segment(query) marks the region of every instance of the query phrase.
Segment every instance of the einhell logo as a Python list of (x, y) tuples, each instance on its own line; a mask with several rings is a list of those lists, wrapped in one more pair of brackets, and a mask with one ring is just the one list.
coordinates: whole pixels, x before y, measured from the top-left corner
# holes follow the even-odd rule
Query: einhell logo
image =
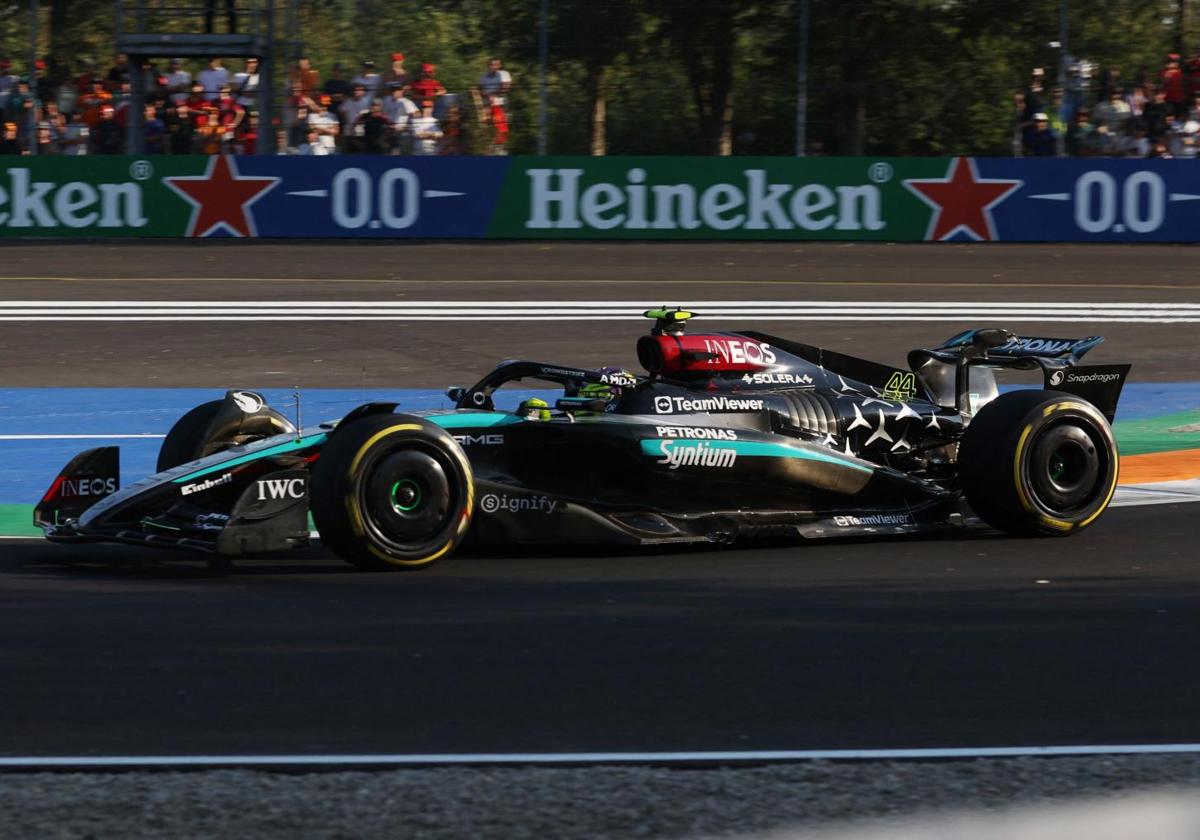
[(0, 177), (0, 226), (11, 228), (61, 228), (65, 229), (145, 227), (149, 220), (143, 213), (142, 188), (138, 183), (106, 184), (90, 184), (79, 180), (59, 184), (53, 181), (33, 181), (30, 168), (8, 168)]
[(687, 184), (650, 184), (645, 169), (635, 167), (627, 171), (625, 183), (597, 183), (581, 188), (583, 168), (534, 169), (526, 170), (530, 181), (530, 208), (526, 229), (553, 229), (692, 230), (704, 227), (716, 230), (800, 230), (877, 231), (887, 226), (881, 215), (881, 194), (878, 186), (869, 184), (831, 187), (820, 184), (769, 183), (765, 169), (744, 169), (744, 180), (737, 183), (719, 183), (700, 188)]

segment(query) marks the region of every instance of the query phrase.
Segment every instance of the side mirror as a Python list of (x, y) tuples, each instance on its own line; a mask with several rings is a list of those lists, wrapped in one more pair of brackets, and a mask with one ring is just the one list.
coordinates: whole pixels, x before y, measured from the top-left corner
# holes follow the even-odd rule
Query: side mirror
[(972, 336), (972, 345), (976, 348), (984, 351), (1002, 346), (1007, 343), (1014, 337), (1013, 333), (1007, 330), (996, 328), (977, 330)]
[(462, 387), (451, 387), (446, 390), (445, 394), (456, 406), (461, 401), (466, 392), (466, 389)]

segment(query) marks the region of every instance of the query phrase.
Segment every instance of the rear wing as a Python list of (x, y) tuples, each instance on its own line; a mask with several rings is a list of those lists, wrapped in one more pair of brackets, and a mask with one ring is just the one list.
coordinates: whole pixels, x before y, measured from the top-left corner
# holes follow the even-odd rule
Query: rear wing
[[(1078, 339), (1023, 336), (1011, 336), (1001, 345), (987, 348), (987, 356), (1017, 358), (1025, 357), (1036, 358), (1061, 359), (1070, 364), (1077, 362), (1083, 355), (1104, 341), (1104, 336), (1092, 336)], [(939, 350), (958, 351), (976, 346), (976, 337), (982, 330), (970, 330), (959, 334), (945, 341)]]
[(1060, 338), (1017, 336), (998, 329), (968, 330), (949, 339), (935, 350), (917, 350), (909, 354), (909, 363), (930, 389), (942, 382), (939, 404), (949, 403), (950, 377), (936, 375), (934, 361), (953, 366), (953, 404), (965, 411), (971, 410), (970, 394), (980, 389), (972, 383), (972, 368), (1042, 369), (1045, 389), (1072, 394), (1091, 402), (1113, 423), (1121, 392), (1131, 366), (1127, 364), (1091, 366), (1079, 365), (1081, 357), (1105, 340), (1102, 335), (1079, 338)]

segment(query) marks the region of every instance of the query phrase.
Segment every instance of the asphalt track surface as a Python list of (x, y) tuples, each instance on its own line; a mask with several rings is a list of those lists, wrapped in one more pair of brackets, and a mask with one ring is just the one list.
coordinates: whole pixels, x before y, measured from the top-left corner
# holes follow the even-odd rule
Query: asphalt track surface
[[(434, 753), (827, 749), (1199, 742), (1200, 579), (1194, 505), (1162, 505), (1111, 511), (1087, 532), (1066, 540), (1025, 540), (986, 535), (667, 552), (460, 556), (416, 574), (358, 574), (316, 547), (278, 560), (244, 561), (230, 577), (212, 577), (172, 556), (120, 547), (68, 547), (21, 541), (0, 542), (0, 671), (1, 755)], [(572, 245), (240, 245), (5, 245), (0, 295), (4, 299), (195, 299), (197, 276), (213, 278), (205, 294), (223, 299), (371, 299), (375, 295), (436, 299), (664, 298), (699, 284), (711, 299), (976, 300), (1198, 301), (1194, 249), (1057, 246)], [(0, 334), (0, 385), (356, 386), (367, 364), (371, 387), (458, 385), (505, 357), (522, 356), (583, 364), (632, 363), (632, 342), (644, 325), (572, 324), (566, 312), (561, 320), (529, 324), (135, 324), (4, 324)], [(1162, 381), (1200, 378), (1195, 326), (1115, 325), (1091, 360), (1134, 362), (1136, 379)], [(898, 361), (905, 350), (950, 335), (958, 324), (755, 324), (814, 343)], [(265, 380), (260, 372), (278, 369), (301, 380)]]
[[(194, 244), (5, 244), (0, 274), (0, 301), (19, 300), (642, 300), (727, 300), (1200, 302), (1197, 249), (1183, 246), (767, 244), (442, 243), (362, 244), (206, 242)], [(526, 323), (140, 323), (131, 324), (7, 323), (0, 325), (0, 386), (347, 387), (441, 387), (469, 384), (503, 358), (521, 357), (575, 364), (636, 366), (634, 343), (645, 324), (572, 321), (569, 306), (557, 317)], [(740, 322), (715, 319), (704, 322), (709, 329), (751, 328), (900, 365), (908, 349), (932, 346), (962, 329), (1003, 323), (850, 323)], [(1088, 356), (1097, 363), (1131, 361), (1137, 381), (1200, 380), (1196, 325), (1104, 324), (1107, 342)], [(1021, 323), (1021, 334), (1060, 336), (1086, 332), (1084, 325)]]
[(3, 547), (0, 684), (4, 685), (2, 753), (11, 755), (548, 752), (796, 749), (1200, 742), (1200, 684), (1194, 664), (1200, 629), (1193, 512), (1185, 505), (1114, 510), (1086, 534), (1060, 542), (976, 536), (676, 553), (459, 557), (416, 574), (358, 574), (315, 549), (296, 559), (245, 562), (231, 577), (207, 578), (195, 567), (151, 565), (135, 570), (102, 565), (120, 559), (160, 560), (176, 556), (109, 548), (77, 549), (20, 542)]

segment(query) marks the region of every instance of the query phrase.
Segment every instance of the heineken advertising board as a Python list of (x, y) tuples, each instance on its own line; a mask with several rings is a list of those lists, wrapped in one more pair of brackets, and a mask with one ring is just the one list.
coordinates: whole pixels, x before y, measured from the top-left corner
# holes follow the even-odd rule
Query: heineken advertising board
[(423, 158), (372, 157), (12, 157), (0, 164), (0, 237), (183, 237), (808, 240), (881, 241), (1200, 241), (1200, 167), (1193, 161), (1116, 159), (635, 157)]

